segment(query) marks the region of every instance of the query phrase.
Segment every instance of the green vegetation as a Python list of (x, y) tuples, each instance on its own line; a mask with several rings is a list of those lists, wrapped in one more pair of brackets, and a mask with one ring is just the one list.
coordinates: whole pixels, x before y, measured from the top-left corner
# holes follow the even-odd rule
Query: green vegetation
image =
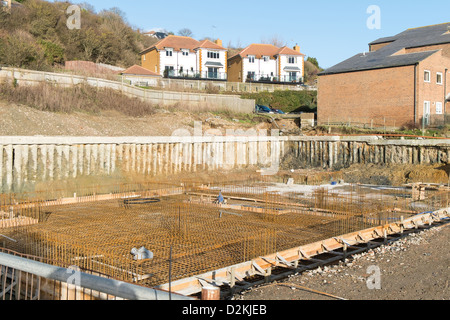
[(424, 130), (418, 128), (412, 129), (403, 128), (397, 131), (400, 134), (417, 136), (438, 137), (448, 137), (450, 133), (450, 125), (446, 124), (448, 125), (444, 125), (433, 128), (427, 128)]
[(49, 2), (42, 0), (23, 0), (19, 6), (15, 6), (9, 13), (0, 9), (0, 64), (31, 69), (51, 71), (52, 68), (71, 60), (82, 60), (108, 64), (124, 67), (128, 67), (139, 62), (140, 58), (139, 52), (152, 45), (156, 39), (143, 35), (128, 24), (123, 13), (117, 7), (95, 13), (91, 5), (81, 3), (81, 29), (70, 30), (66, 24), (70, 15), (66, 13), (67, 8), (72, 4), (68, 2)]
[(318, 77), (318, 73), (320, 73), (324, 69), (320, 68), (319, 63), (317, 59), (312, 57), (308, 57), (305, 61), (304, 66), (305, 71), (304, 78), (304, 82), (310, 85), (315, 85)]
[(423, 130), (420, 128), (408, 128), (404, 127), (399, 129), (393, 129), (385, 130), (381, 128), (373, 129), (356, 127), (354, 126), (334, 126), (320, 125), (315, 128), (319, 131), (330, 134), (335, 134), (370, 135), (384, 134), (397, 135), (403, 135), (407, 140), (409, 136), (417, 137), (415, 136), (432, 137), (450, 137), (450, 125), (444, 125), (431, 128), (426, 128)]
[(317, 91), (291, 91), (285, 90), (287, 91), (264, 92), (254, 93), (249, 93), (241, 95), (242, 98), (251, 99), (255, 99), (257, 105), (258, 104), (265, 105), (274, 108), (282, 110), (286, 113), (295, 112), (316, 112), (317, 108)]
[(317, 58), (312, 57), (308, 57), (306, 61), (310, 62), (311, 63), (315, 66), (317, 67), (315, 68), (320, 68), (319, 65)]

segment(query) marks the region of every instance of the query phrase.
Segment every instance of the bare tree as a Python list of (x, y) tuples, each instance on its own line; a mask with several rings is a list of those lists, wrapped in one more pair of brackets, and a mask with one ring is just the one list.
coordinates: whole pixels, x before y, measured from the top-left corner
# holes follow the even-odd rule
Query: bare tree
[(183, 36), (189, 37), (193, 37), (193, 32), (188, 28), (184, 28), (178, 31), (178, 35)]
[(263, 38), (261, 41), (261, 43), (266, 44), (271, 44), (278, 47), (282, 47), (287, 45), (286, 41), (280, 36), (275, 34), (266, 39), (267, 38)]
[(79, 6), (83, 9), (92, 13), (93, 13), (97, 12), (95, 11), (95, 7), (92, 5), (86, 2), (82, 2), (84, 3), (80, 3)]

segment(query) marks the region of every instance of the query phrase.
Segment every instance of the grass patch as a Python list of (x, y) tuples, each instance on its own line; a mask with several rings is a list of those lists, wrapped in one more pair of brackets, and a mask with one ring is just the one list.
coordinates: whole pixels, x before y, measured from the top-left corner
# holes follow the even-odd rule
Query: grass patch
[(236, 113), (229, 111), (215, 111), (210, 113), (212, 114), (226, 120), (233, 121), (240, 124), (248, 126), (251, 126), (259, 124), (259, 123), (267, 121), (266, 117), (262, 115), (254, 113)]
[(285, 90), (283, 91), (279, 90), (272, 92), (246, 93), (241, 95), (242, 98), (249, 99), (255, 99), (257, 105), (258, 104), (265, 105), (274, 108), (279, 109), (286, 113), (297, 112), (317, 112), (317, 91), (295, 91)]
[(362, 128), (351, 126), (334, 126), (320, 125), (316, 127), (317, 130), (325, 133), (334, 134), (391, 134), (409, 136), (439, 137), (450, 137), (450, 125), (447, 124), (442, 126), (434, 127), (427, 128), (423, 130), (419, 128), (409, 128), (391, 129), (386, 131), (382, 129), (374, 129)]

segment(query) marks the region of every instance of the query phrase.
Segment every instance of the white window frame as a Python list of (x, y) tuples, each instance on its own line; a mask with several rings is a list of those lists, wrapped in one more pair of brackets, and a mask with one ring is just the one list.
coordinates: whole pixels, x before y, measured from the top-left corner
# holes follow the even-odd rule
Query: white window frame
[(212, 59), (220, 59), (220, 53), (215, 51), (208, 51), (207, 54), (207, 58)]
[(263, 56), (263, 58), (264, 62), (268, 62), (270, 59), (270, 57), (268, 56)]
[(292, 56), (289, 56), (288, 59), (288, 63), (291, 64), (295, 64), (296, 62), (296, 58)]
[[(431, 72), (428, 70), (424, 70), (424, 82), (429, 83), (431, 82)], [(427, 74), (428, 76), (427, 78), (426, 76)], [(428, 81), (427, 79), (428, 78)]]
[(173, 49), (171, 48), (167, 48), (165, 49), (166, 51), (166, 56), (168, 57), (172, 57), (173, 55)]
[[(431, 102), (429, 101), (424, 101), (423, 118), (423, 123), (424, 125), (428, 125), (430, 124), (431, 108)], [(429, 112), (426, 112), (427, 111)]]
[(255, 56), (248, 56), (249, 63), (255, 63)]
[[(443, 85), (443, 73), (441, 72), (437, 72), (436, 75), (436, 83), (439, 85)], [(438, 80), (438, 76), (440, 76), (440, 83)]]
[(187, 49), (182, 49), (182, 56), (189, 56), (189, 50)]
[(436, 114), (438, 115), (442, 115), (443, 113), (443, 103), (441, 102), (436, 102)]

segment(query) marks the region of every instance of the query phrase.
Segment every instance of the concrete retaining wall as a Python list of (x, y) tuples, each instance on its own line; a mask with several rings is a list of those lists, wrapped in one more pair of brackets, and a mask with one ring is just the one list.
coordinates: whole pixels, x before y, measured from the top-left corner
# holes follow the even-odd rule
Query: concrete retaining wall
[(50, 181), (88, 176), (110, 175), (114, 173), (145, 175), (151, 176), (175, 174), (181, 172), (195, 172), (199, 170), (226, 170), (242, 168), (262, 169), (265, 174), (275, 174), (288, 154), (295, 159), (296, 167), (319, 167), (336, 169), (358, 163), (393, 164), (398, 163), (419, 164), (448, 163), (450, 159), (450, 140), (387, 140), (372, 138), (308, 137), (245, 136), (220, 136), (216, 137), (91, 137), (0, 137), (0, 179), (2, 192), (18, 192), (36, 182)]
[(296, 140), (291, 140), (287, 148), (294, 153), (298, 165), (305, 167), (318, 167), (338, 169), (347, 167), (353, 164), (421, 164), (429, 164), (450, 163), (450, 139), (434, 140), (386, 140), (376, 137), (331, 137), (323, 138), (319, 137), (307, 138), (303, 138)]
[(89, 138), (62, 137), (0, 137), (0, 170), (1, 192), (7, 192), (12, 191), (17, 192), (37, 181), (50, 181), (94, 175), (98, 176), (116, 173), (124, 174), (151, 175), (169, 175), (185, 171), (194, 172), (198, 170), (226, 170), (251, 166), (260, 167), (277, 167), (283, 152), (283, 141), (269, 137), (256, 138), (242, 137), (213, 137), (189, 138), (171, 137)]
[(138, 98), (144, 101), (163, 106), (172, 106), (178, 103), (190, 106), (192, 111), (205, 109), (209, 110), (226, 111), (241, 113), (253, 113), (255, 106), (255, 99), (242, 99), (236, 95), (209, 94), (182, 92), (150, 90), (144, 89), (118, 82), (97, 78), (93, 78), (67, 74), (62, 74), (27, 70), (4, 67), (0, 69), (0, 79), (6, 79), (9, 81), (15, 81), (20, 85), (32, 85), (38, 83), (51, 83), (63, 86), (73, 86), (81, 84), (86, 84), (100, 88), (107, 88), (119, 91), (128, 96)]

